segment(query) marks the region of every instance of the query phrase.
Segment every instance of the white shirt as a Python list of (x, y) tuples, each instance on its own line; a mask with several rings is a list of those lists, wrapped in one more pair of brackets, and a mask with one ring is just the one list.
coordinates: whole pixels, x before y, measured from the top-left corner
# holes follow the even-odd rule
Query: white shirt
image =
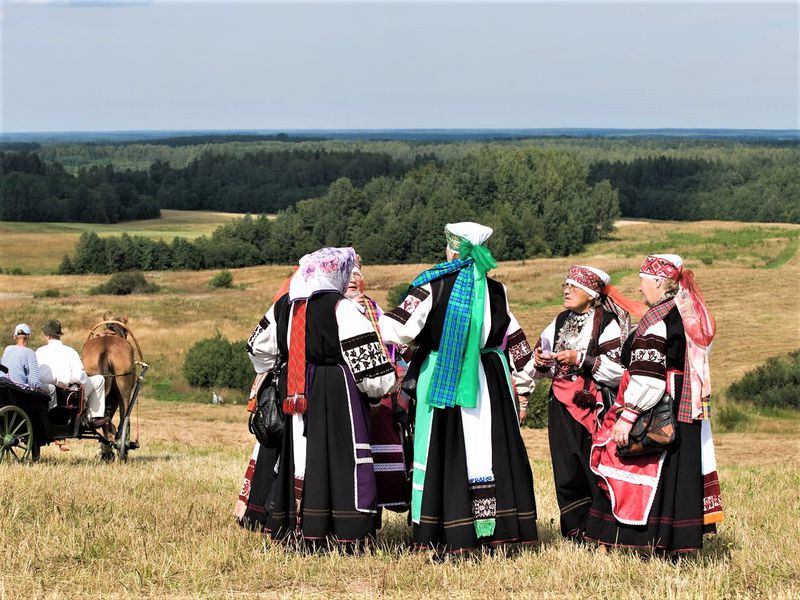
[(86, 375), (79, 354), (72, 348), (63, 344), (61, 340), (50, 339), (47, 345), (41, 347), (36, 350), (36, 355), (40, 368), (40, 379), (42, 384), (49, 384), (64, 386), (74, 383), (85, 383)]

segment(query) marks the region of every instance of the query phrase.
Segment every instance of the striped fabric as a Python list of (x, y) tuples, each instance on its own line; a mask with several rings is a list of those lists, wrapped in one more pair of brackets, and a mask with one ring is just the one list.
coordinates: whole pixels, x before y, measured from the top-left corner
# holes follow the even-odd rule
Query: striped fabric
[(437, 408), (452, 407), (456, 405), (459, 378), (469, 331), (474, 284), (473, 269), (473, 259), (458, 259), (437, 265), (419, 275), (411, 284), (412, 289), (441, 278), (453, 272), (459, 272), (449, 299), (438, 353), (439, 357), (432, 377), (431, 390), (427, 400), (428, 404)]

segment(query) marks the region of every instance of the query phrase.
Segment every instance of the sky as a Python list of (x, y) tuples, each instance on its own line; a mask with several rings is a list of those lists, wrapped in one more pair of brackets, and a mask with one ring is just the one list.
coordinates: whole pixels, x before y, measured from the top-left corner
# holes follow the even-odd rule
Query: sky
[(556, 2), (360, 1), (345, 3), (328, 0), (295, 2), (251, 1), (235, 3), (149, 0), (94, 1), (0, 0), (1, 98), (0, 128), (2, 132), (247, 129), (252, 130), (449, 128), (723, 128), (800, 129), (799, 54), (800, 2), (600, 2)]

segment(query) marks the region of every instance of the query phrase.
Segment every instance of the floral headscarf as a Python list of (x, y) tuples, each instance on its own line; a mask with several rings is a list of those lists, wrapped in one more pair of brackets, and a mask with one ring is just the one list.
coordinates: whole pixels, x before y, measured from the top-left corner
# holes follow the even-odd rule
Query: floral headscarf
[(326, 247), (304, 256), (299, 260), (299, 268), (292, 278), (289, 287), (289, 298), (291, 302), (308, 298), (317, 293), (325, 291), (336, 291), (343, 294), (346, 289), (355, 263), (356, 255), (354, 249), (350, 247), (340, 248)]

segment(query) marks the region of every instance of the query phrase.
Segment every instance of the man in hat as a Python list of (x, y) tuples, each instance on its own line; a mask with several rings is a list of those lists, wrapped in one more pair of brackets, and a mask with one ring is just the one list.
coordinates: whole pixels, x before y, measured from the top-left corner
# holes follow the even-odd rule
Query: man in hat
[(31, 329), (26, 323), (20, 323), (14, 329), (12, 334), (15, 344), (6, 347), (0, 360), (8, 370), (7, 378), (17, 385), (27, 389), (36, 389), (40, 387), (39, 367), (35, 352), (28, 347), (29, 338), (31, 334)]
[[(60, 321), (56, 320), (49, 320), (44, 324), (42, 331), (46, 344), (37, 349), (36, 354), (40, 368), (41, 382), (59, 387), (65, 387), (76, 383), (84, 385), (84, 395), (88, 405), (85, 414), (85, 418), (90, 426), (97, 427), (101, 426), (109, 420), (105, 417), (105, 378), (101, 375), (88, 376), (85, 371), (79, 355), (74, 349), (64, 344), (60, 339), (63, 334)], [(55, 399), (55, 388), (50, 396)]]

